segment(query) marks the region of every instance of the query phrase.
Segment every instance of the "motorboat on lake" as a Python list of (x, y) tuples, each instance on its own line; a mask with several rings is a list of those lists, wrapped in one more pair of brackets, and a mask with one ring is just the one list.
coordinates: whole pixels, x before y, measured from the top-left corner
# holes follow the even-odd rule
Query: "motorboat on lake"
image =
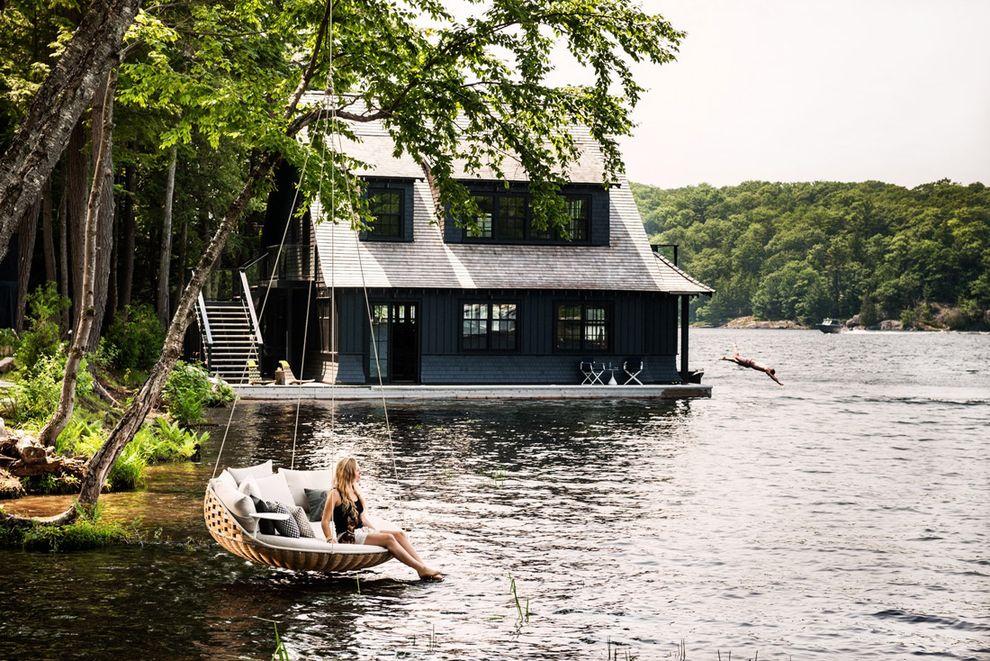
[(839, 333), (840, 331), (844, 329), (844, 325), (840, 321), (830, 318), (825, 318), (817, 327), (821, 332), (829, 334)]

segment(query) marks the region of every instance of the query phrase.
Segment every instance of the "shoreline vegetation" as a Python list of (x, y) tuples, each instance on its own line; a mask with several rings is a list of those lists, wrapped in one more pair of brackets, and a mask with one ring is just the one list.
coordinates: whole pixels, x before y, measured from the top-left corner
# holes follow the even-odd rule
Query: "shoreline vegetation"
[(855, 183), (827, 182), (786, 183), (751, 181), (735, 186), (715, 187), (705, 184), (667, 190), (635, 183), (631, 187), (653, 244), (678, 244), (678, 265), (716, 290), (713, 297), (696, 299), (691, 306), (694, 319), (704, 325), (739, 327), (813, 327), (825, 318), (839, 319), (851, 327), (892, 330), (990, 330), (990, 188), (980, 183), (965, 185), (945, 180), (910, 188), (874, 181)]
[[(22, 496), (78, 493), (91, 457), (101, 448), (135, 388), (156, 358), (154, 350), (165, 333), (151, 307), (134, 307), (115, 319), (108, 332), (81, 367), (76, 404), (66, 426), (50, 447), (39, 442), (39, 433), (58, 406), (68, 344), (57, 321), (68, 302), (49, 285), (30, 295), (27, 330), (19, 335), (8, 331), (0, 339), (0, 353), (6, 354), (6, 372), (0, 385), (0, 502)], [(158, 406), (118, 458), (103, 485), (103, 492), (140, 489), (146, 467), (162, 463), (195, 460), (209, 433), (196, 431), (206, 407), (228, 405), (235, 396), (229, 385), (210, 378), (203, 366), (179, 361), (170, 373)], [(0, 546), (52, 551), (90, 548), (129, 542), (138, 539), (136, 531), (112, 522), (100, 521), (98, 507), (91, 513), (80, 512), (71, 526), (54, 526), (41, 523), (11, 527), (0, 535)]]
[[(959, 313), (955, 308), (943, 308), (944, 314), (935, 315), (919, 319), (907, 324), (901, 319), (884, 319), (870, 326), (863, 325), (858, 314), (846, 320), (838, 320), (846, 330), (941, 332), (986, 332), (986, 327), (954, 328), (945, 321), (945, 316)], [(816, 330), (816, 324), (806, 324), (790, 319), (779, 320), (758, 319), (753, 314), (732, 319), (722, 324), (715, 325), (704, 322), (694, 322), (691, 327), (704, 328), (794, 330)]]

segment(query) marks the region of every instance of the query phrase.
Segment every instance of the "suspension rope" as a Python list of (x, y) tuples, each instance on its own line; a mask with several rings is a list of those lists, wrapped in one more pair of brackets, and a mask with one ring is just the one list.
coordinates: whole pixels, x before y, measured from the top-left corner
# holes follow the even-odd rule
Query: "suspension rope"
[[(374, 326), (361, 250), (359, 234), (355, 229), (354, 233), (355, 247), (357, 254), (363, 294), (369, 326), (369, 331), (383, 410), (390, 455), (393, 472), (393, 479), (398, 487), (399, 483), (394, 448), (394, 443), (384, 387), (377, 341)], [(348, 207), (354, 214), (354, 206), (349, 185), (345, 185), (345, 190), (347, 197)], [(338, 132), (336, 136), (338, 143), (338, 151), (342, 151), (342, 143)], [(331, 112), (336, 118), (336, 107), (334, 106)], [(347, 175), (346, 171), (342, 171), (346, 179)], [(390, 322), (390, 313), (386, 321)]]

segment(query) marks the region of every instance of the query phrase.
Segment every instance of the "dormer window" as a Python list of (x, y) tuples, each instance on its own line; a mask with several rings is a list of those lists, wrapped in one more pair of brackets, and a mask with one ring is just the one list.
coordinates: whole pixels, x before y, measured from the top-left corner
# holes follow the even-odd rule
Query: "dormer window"
[(588, 194), (564, 193), (566, 219), (562, 227), (536, 228), (531, 213), (529, 193), (506, 190), (474, 194), (473, 198), (479, 209), (479, 215), (463, 228), (463, 240), (470, 242), (517, 243), (588, 243), (590, 237), (592, 196)]
[(403, 194), (401, 190), (368, 188), (368, 200), (370, 212), (373, 218), (372, 225), (365, 231), (365, 238), (372, 240), (401, 240), (403, 236)]

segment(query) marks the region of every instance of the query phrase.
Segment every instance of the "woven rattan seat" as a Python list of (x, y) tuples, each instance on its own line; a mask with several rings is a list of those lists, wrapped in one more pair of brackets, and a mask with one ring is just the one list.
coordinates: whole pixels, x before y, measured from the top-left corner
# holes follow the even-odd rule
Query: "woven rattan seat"
[(262, 541), (247, 533), (214, 493), (212, 486), (207, 485), (204, 503), (204, 516), (207, 528), (214, 540), (232, 554), (257, 564), (298, 571), (313, 571), (331, 573), (360, 570), (381, 564), (391, 559), (391, 554), (382, 547), (380, 551), (368, 552), (355, 545), (341, 544), (327, 544), (326, 550), (302, 550), (281, 548)]

